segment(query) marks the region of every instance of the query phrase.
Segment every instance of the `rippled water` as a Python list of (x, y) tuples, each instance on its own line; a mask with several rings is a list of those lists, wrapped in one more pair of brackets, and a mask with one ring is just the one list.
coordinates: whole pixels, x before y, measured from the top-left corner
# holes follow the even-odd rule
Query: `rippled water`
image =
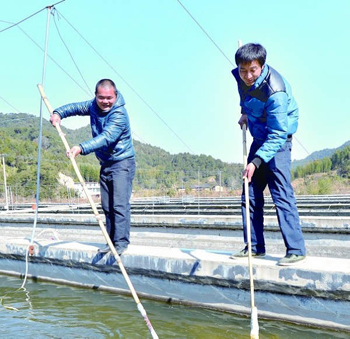
[[(24, 289), (18, 290), (22, 283), (21, 279), (10, 277), (0, 276), (0, 296), (1, 300), (0, 315), (0, 338), (7, 338), (133, 338), (151, 338), (149, 331), (132, 298), (105, 292), (87, 289), (82, 289), (42, 282), (38, 283), (28, 280)], [(198, 338), (202, 339), (231, 338), (250, 338), (250, 319), (229, 314), (209, 310), (169, 304), (141, 299), (143, 305), (154, 328), (160, 338)], [(274, 321), (265, 321), (259, 320), (260, 332), (260, 338), (298, 338), (302, 339), (327, 338), (350, 338), (350, 333), (325, 331), (299, 326), (289, 325)]]

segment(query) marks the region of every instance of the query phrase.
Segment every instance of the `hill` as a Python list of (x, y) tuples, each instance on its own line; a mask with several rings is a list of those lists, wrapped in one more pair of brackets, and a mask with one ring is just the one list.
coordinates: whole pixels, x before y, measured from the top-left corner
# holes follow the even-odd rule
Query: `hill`
[(305, 158), (300, 160), (296, 160), (292, 161), (291, 168), (295, 170), (298, 166), (302, 166), (306, 165), (311, 162), (329, 157), (331, 157), (335, 152), (343, 149), (349, 146), (350, 146), (350, 140), (349, 140), (339, 147), (331, 149), (324, 149), (319, 151), (315, 151)]
[[(242, 164), (229, 164), (207, 155), (192, 155), (188, 153), (172, 154), (160, 148), (134, 140), (137, 170), (134, 185), (135, 190), (161, 190), (164, 195), (172, 194), (181, 188), (185, 191), (190, 191), (194, 185), (202, 187), (221, 185), (227, 190), (240, 189)], [(0, 153), (5, 155), (5, 160), (7, 167), (8, 185), (14, 187), (22, 195), (31, 194), (35, 191), (37, 164), (37, 150), (39, 130), (39, 118), (32, 115), (23, 113), (17, 114), (0, 114)], [(53, 191), (63, 194), (64, 188), (57, 186), (58, 173), (75, 178), (74, 170), (65, 155), (63, 144), (57, 132), (46, 119), (42, 121), (41, 177), (41, 182), (43, 186), (41, 196), (51, 196)], [(98, 181), (99, 173), (99, 164), (94, 154), (76, 158), (81, 174), (86, 181)], [(91, 131), (89, 125), (75, 130), (61, 128), (71, 146), (91, 138)]]
[[(232, 195), (240, 193), (242, 184), (241, 175), (243, 168), (241, 164), (230, 164), (206, 155), (194, 155), (187, 153), (172, 154), (160, 148), (134, 140), (137, 168), (134, 183), (134, 191), (141, 195), (165, 195), (172, 196), (180, 194), (198, 194), (195, 192), (217, 189), (220, 194)], [(39, 118), (29, 114), (0, 114), (0, 154), (4, 154), (6, 166), (7, 184), (18, 195), (24, 197), (34, 195), (36, 184), (38, 152)], [(322, 150), (314, 153), (302, 160), (293, 162), (292, 174), (297, 194), (325, 194), (350, 192), (349, 178), (350, 174), (350, 162), (349, 158), (350, 150), (350, 141), (338, 148)], [(42, 130), (42, 140), (40, 172), (41, 190), (40, 196), (52, 199), (62, 196), (68, 197), (71, 193), (63, 186), (59, 184), (59, 174), (73, 178), (77, 181), (75, 172), (70, 162), (66, 157), (63, 144), (57, 132), (46, 119), (43, 119)], [(85, 181), (98, 181), (100, 165), (93, 154), (76, 158), (81, 173)], [(74, 130), (61, 127), (70, 145), (75, 145), (91, 138), (90, 125)], [(0, 177), (0, 183), (4, 180)]]

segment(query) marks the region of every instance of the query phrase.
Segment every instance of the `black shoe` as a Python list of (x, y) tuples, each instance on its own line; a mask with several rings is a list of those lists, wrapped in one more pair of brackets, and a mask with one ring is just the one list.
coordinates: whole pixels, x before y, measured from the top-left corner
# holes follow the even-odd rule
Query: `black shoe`
[(109, 252), (110, 250), (110, 248), (108, 244), (106, 244), (105, 247), (101, 248), (103, 249), (98, 249), (98, 253), (102, 253), (104, 254)]
[[(231, 259), (242, 258), (248, 257), (248, 249), (245, 248), (239, 252), (233, 253), (230, 257)], [(254, 252), (252, 250), (252, 257), (265, 257), (266, 253), (264, 252), (258, 252), (260, 253)]]

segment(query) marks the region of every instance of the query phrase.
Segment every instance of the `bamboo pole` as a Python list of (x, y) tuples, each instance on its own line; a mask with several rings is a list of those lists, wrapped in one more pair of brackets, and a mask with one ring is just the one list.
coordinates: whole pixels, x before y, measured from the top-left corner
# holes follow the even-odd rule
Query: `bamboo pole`
[[(259, 339), (259, 330), (257, 309), (255, 305), (254, 285), (254, 281), (252, 263), (252, 258), (251, 235), (250, 211), (249, 192), (249, 184), (248, 179), (245, 175), (244, 180), (245, 201), (246, 221), (247, 236), (248, 256), (248, 263), (250, 283), (250, 289), (251, 311), (251, 328), (250, 339)], [(247, 158), (246, 135), (246, 124), (242, 125), (243, 147), (243, 158), (244, 170), (247, 166)]]
[[(246, 221), (247, 238), (248, 254), (248, 264), (250, 284), (250, 290), (251, 312), (251, 326), (250, 339), (259, 339), (258, 311), (255, 305), (254, 284), (253, 270), (252, 265), (252, 259), (251, 236), (250, 209), (250, 204), (249, 197), (250, 199), (249, 190), (249, 184), (248, 179), (245, 175), (244, 178), (245, 203)], [(245, 170), (248, 164), (247, 157), (247, 146), (246, 135), (247, 125), (243, 123), (242, 129), (243, 151), (243, 164)], [(242, 41), (238, 39), (238, 47), (240, 48), (242, 45)]]
[[(84, 191), (93, 211), (93, 212), (107, 243), (111, 250), (117, 262), (125, 280), (136, 303), (139, 311), (143, 317), (149, 330), (151, 334), (153, 339), (158, 339), (158, 336), (153, 328), (151, 323), (143, 306), (140, 301), (131, 281), (123, 264), (120, 257), (117, 252), (107, 232), (103, 222), (94, 202), (91, 197), (90, 193), (88, 191), (84, 180), (82, 176), (75, 160), (74, 156), (70, 155), (70, 159), (76, 174), (82, 186)], [(47, 98), (41, 85), (37, 84), (38, 88), (42, 98), (51, 116), (53, 114), (53, 110)], [(61, 129), (60, 125), (56, 124), (55, 126), (67, 152), (70, 152), (70, 148), (64, 134)]]

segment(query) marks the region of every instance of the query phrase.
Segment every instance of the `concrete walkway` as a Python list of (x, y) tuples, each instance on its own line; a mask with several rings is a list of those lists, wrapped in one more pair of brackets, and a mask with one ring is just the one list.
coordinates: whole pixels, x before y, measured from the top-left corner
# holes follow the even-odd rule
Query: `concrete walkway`
[[(195, 235), (200, 230), (188, 233), (172, 233), (170, 229), (164, 228), (163, 232), (137, 228), (133, 227), (131, 244), (122, 257), (122, 261), (136, 290), (141, 297), (153, 298), (171, 302), (177, 302), (250, 315), (250, 289), (248, 263), (247, 259), (234, 260), (229, 258), (232, 250), (223, 249), (219, 243), (226, 237), (210, 234)], [(290, 267), (280, 267), (275, 264), (284, 255), (275, 244), (283, 240), (276, 238), (268, 238), (268, 256), (263, 259), (253, 258), (253, 266), (255, 301), (260, 318), (278, 319), (328, 328), (350, 331), (350, 256), (335, 258), (328, 254), (324, 257), (309, 255), (306, 260)], [(55, 216), (56, 220), (55, 224), (47, 219), (41, 219), (36, 230), (33, 255), (28, 258), (29, 277), (61, 283), (108, 290), (120, 293), (128, 293), (128, 287), (114, 257), (110, 254), (102, 255), (96, 251), (106, 243), (98, 227), (81, 225), (81, 217), (65, 222), (65, 226), (61, 224), (62, 218)], [(0, 218), (0, 273), (24, 276), (26, 255), (32, 232), (32, 226), (28, 216), (16, 219), (17, 224), (12, 225), (9, 219)], [(308, 241), (326, 242), (335, 252), (340, 248), (347, 253), (349, 241), (343, 240), (327, 240), (327, 231), (322, 238)], [(204, 244), (216, 243), (212, 250)], [(164, 242), (155, 243), (160, 238), (166, 238)], [(186, 238), (192, 246), (184, 246)]]

